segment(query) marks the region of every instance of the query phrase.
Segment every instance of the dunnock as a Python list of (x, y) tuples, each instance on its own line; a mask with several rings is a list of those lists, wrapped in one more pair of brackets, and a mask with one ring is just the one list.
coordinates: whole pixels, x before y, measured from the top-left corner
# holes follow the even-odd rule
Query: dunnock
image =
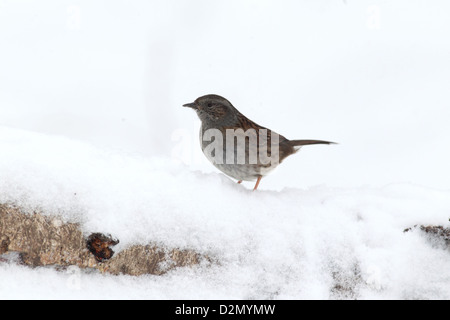
[(266, 175), (287, 157), (297, 152), (303, 145), (320, 144), (332, 144), (332, 142), (317, 140), (290, 140), (250, 120), (242, 114), (226, 99), (217, 95), (206, 95), (194, 100), (196, 101), (182, 106), (195, 109), (202, 123), (200, 130), (200, 142), (202, 150), (208, 159), (220, 170), (229, 176), (238, 180), (238, 183), (256, 180), (254, 191), (258, 188), (261, 178)]

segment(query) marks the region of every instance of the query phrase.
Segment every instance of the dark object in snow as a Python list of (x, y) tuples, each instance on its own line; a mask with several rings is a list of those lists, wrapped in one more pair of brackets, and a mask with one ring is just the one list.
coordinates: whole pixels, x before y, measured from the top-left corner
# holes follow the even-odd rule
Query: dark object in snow
[(208, 262), (210, 259), (191, 250), (182, 250), (175, 248), (167, 248), (161, 244), (133, 245), (114, 255), (111, 247), (119, 242), (101, 234), (93, 234), (87, 240), (83, 235), (79, 224), (66, 222), (56, 216), (50, 216), (37, 212), (27, 212), (17, 206), (0, 204), (0, 253), (8, 253), (7, 261), (13, 261), (18, 259), (9, 259), (15, 256), (20, 258), (20, 263), (32, 267), (46, 266), (65, 267), (73, 265), (83, 269), (94, 268), (102, 272), (116, 275), (123, 274), (137, 276), (146, 274), (161, 275), (175, 268), (192, 266), (204, 261)]
[(444, 241), (446, 245), (450, 247), (450, 228), (445, 228), (442, 226), (423, 226), (425, 225), (417, 226), (417, 225), (412, 228), (408, 228), (404, 230), (404, 232), (408, 232), (419, 227), (419, 229), (435, 239)]
[(108, 260), (112, 258), (115, 252), (109, 246), (114, 246), (118, 244), (119, 240), (112, 239), (111, 235), (107, 236), (100, 233), (92, 233), (88, 238), (87, 243), (87, 247), (89, 251), (93, 254), (98, 262), (103, 262), (104, 260)]
[(450, 228), (445, 228), (441, 226), (421, 226), (420, 229), (426, 233), (435, 235), (441, 238), (446, 241), (450, 241)]
[(0, 255), (5, 253), (8, 252), (10, 243), (10, 240), (8, 236), (0, 236)]

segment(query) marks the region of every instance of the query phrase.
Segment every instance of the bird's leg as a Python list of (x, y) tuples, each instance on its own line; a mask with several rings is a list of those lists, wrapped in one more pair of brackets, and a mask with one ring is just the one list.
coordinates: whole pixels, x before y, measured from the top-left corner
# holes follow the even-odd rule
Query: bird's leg
[(257, 180), (254, 188), (253, 191), (257, 190), (257, 189), (262, 178), (262, 176), (259, 176)]
[(243, 180), (240, 180), (236, 183), (241, 184)]

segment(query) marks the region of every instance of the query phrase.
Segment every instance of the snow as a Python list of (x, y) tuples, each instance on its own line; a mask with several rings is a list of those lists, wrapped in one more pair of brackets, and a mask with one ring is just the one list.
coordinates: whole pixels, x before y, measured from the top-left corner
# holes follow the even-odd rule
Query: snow
[[(3, 263), (0, 268), (8, 276), (0, 291), (1, 297), (98, 298), (98, 288), (102, 287), (102, 298), (217, 298), (258, 299), (279, 298), (340, 298), (339, 293), (333, 293), (333, 288), (341, 282), (355, 288), (354, 298), (450, 298), (450, 256), (448, 250), (434, 245), (418, 232), (403, 233), (404, 229), (419, 224), (439, 224), (449, 226), (450, 192), (406, 184), (392, 184), (384, 187), (336, 188), (321, 186), (304, 189), (287, 188), (281, 191), (264, 190), (253, 192), (219, 174), (208, 174), (190, 171), (188, 167), (163, 157), (143, 157), (113, 153), (70, 139), (0, 127), (2, 157), (0, 163), (0, 203), (14, 202), (26, 208), (42, 210), (48, 214), (63, 214), (64, 219), (79, 222), (84, 233), (108, 232), (121, 240), (118, 251), (133, 244), (158, 243), (169, 247), (188, 248), (213, 258), (220, 263), (173, 271), (163, 277), (147, 276), (139, 280), (124, 276), (107, 276), (72, 269), (68, 272), (58, 272), (44, 268), (34, 270)], [(29, 289), (26, 293), (21, 291), (22, 285)], [(70, 289), (73, 281), (77, 290)]]
[[(450, 197), (449, 100), (450, 75), (448, 1), (398, 1), (394, 3), (371, 1), (286, 1), (281, 5), (275, 1), (138, 1), (125, 5), (121, 1), (55, 0), (40, 2), (0, 0), (0, 171), (0, 202), (13, 202), (27, 209), (36, 209), (79, 223), (84, 233), (106, 232), (121, 240), (116, 252), (134, 244), (158, 243), (163, 246), (192, 249), (214, 258), (221, 263), (176, 269), (163, 276), (112, 276), (71, 268), (65, 272), (49, 268), (29, 268), (18, 265), (10, 253), (6, 262), (0, 262), (0, 298), (113, 299), (334, 299), (338, 298), (379, 299), (450, 299), (450, 251), (418, 231), (403, 233), (404, 229), (422, 224), (450, 226)], [(194, 113), (180, 106), (210, 92), (226, 96), (242, 113), (290, 138), (333, 140), (340, 145), (305, 147), (262, 181), (258, 192), (251, 192), (252, 183), (235, 184), (206, 161), (198, 144), (199, 121)]]

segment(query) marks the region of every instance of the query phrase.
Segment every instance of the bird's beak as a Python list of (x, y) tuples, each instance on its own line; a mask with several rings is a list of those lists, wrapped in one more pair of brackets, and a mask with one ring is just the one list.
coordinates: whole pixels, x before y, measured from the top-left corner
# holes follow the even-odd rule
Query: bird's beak
[(195, 102), (193, 103), (184, 104), (183, 107), (188, 107), (194, 109), (198, 109), (198, 108)]

